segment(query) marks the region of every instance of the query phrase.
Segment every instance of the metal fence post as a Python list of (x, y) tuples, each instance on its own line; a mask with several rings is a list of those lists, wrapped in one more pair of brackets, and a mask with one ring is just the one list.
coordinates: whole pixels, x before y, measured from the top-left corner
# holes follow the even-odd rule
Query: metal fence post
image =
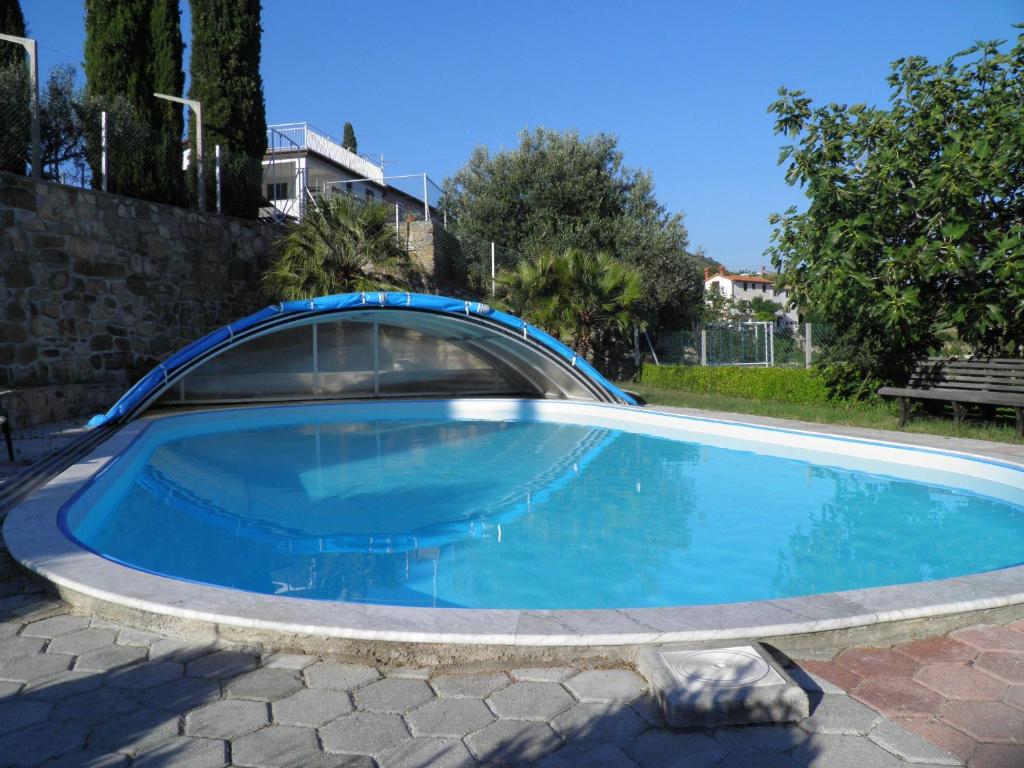
[(32, 179), (41, 180), (41, 150), (38, 63), (37, 40), (6, 34), (0, 34), (0, 40), (24, 46), (29, 59), (28, 65), (30, 80), (31, 143), (31, 165)]
[(706, 367), (707, 363), (707, 330), (702, 328), (701, 333), (701, 365)]
[(805, 323), (805, 368), (810, 368), (812, 361), (812, 323)]
[(430, 220), (430, 215), (428, 191), (428, 183), (427, 174), (423, 173), (424, 213), (424, 221), (429, 222)]
[(102, 110), (101, 115), (101, 169), (102, 191), (108, 192), (108, 113)]
[(495, 248), (495, 244), (492, 240), (491, 245), (491, 295), (496, 294), (496, 267)]
[(215, 180), (216, 202), (216, 212), (221, 215), (222, 212), (221, 160), (221, 148), (219, 144), (215, 144)]
[(395, 211), (395, 223), (396, 229), (400, 228), (400, 213), (399, 206), (396, 202), (394, 205)]
[(770, 361), (769, 365), (774, 368), (774, 323), (767, 325), (769, 342), (770, 357)]

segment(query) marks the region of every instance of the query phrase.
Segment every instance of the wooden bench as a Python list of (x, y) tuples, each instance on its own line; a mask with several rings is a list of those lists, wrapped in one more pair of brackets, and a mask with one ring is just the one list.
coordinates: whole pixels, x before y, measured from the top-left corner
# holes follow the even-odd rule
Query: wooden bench
[(13, 390), (0, 390), (0, 429), (2, 429), (4, 439), (9, 459), (13, 463), (15, 458), (12, 439), (12, 434), (9, 414), (3, 404), (4, 395), (13, 394)]
[(905, 426), (909, 420), (911, 399), (918, 399), (947, 401), (952, 403), (955, 423), (960, 424), (968, 404), (1009, 407), (1015, 410), (1017, 436), (1024, 436), (1024, 359), (999, 358), (944, 359), (930, 358), (916, 366), (905, 387), (882, 387), (877, 391), (880, 396), (898, 398), (900, 407), (900, 427)]

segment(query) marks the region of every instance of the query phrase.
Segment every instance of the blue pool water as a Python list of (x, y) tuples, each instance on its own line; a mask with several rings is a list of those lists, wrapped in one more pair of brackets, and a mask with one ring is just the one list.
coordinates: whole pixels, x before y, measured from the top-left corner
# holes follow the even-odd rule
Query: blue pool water
[(996, 496), (755, 452), (661, 438), (609, 428), (532, 421), (348, 420), (324, 410), (314, 422), (266, 425), (258, 415), (229, 424), (195, 418), (186, 429), (153, 432), (64, 511), (66, 530), (83, 544), (112, 559), (167, 576), (262, 593), (400, 605), (505, 608), (621, 608), (756, 600), (943, 578), (1018, 564), (1024, 559), (1024, 499)]

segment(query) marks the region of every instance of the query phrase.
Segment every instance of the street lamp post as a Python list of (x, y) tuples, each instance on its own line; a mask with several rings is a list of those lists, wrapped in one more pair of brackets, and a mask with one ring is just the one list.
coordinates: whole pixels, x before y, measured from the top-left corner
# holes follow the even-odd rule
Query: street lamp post
[(4, 34), (0, 34), (0, 40), (22, 45), (28, 53), (31, 91), (31, 155), (32, 177), (37, 180), (41, 179), (39, 100), (37, 42), (32, 39)]
[(201, 102), (165, 94), (154, 93), (155, 97), (182, 104), (192, 109), (196, 118), (196, 151), (198, 198), (199, 211), (206, 212), (206, 192), (203, 156), (202, 111)]

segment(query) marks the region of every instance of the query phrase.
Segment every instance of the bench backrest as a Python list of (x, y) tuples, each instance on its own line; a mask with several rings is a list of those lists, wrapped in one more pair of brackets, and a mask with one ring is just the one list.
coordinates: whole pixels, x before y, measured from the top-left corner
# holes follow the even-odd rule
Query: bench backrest
[(963, 360), (953, 359), (930, 358), (917, 365), (907, 384), (907, 388), (972, 390), (1008, 393), (1024, 393), (1024, 359), (1002, 358), (976, 358)]

